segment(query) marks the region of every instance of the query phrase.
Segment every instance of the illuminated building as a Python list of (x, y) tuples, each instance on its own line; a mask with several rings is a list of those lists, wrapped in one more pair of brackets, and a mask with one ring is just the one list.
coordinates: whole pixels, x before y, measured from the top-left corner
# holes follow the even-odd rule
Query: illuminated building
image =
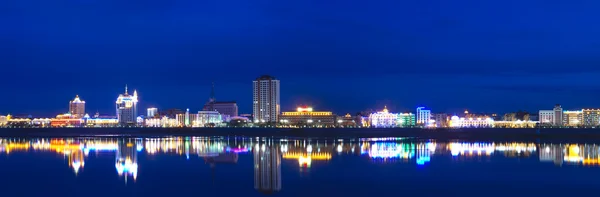
[(305, 126), (326, 127), (331, 127), (335, 126), (336, 122), (335, 123), (336, 117), (332, 112), (321, 111), (323, 112), (313, 111), (312, 107), (298, 107), (296, 112), (283, 112), (279, 119), (282, 124), (289, 125)]
[(448, 126), (448, 121), (449, 123), (448, 116), (448, 115), (444, 113), (438, 113), (433, 115), (435, 121), (436, 127), (441, 128), (449, 127)]
[(216, 111), (199, 111), (196, 118), (192, 120), (192, 126), (195, 127), (210, 127), (217, 126), (223, 122), (222, 116)]
[(497, 128), (535, 128), (539, 121), (527, 121), (517, 120), (515, 121), (494, 121), (494, 127)]
[(563, 125), (566, 126), (570, 126), (575, 127), (584, 125), (583, 124), (583, 110), (571, 111), (566, 110), (562, 112), (563, 120)]
[(214, 88), (214, 82), (212, 87), (211, 94), (211, 95), (208, 102), (204, 105), (203, 110), (204, 111), (216, 111), (220, 113), (223, 119), (223, 121), (230, 121), (232, 117), (234, 117), (238, 116), (238, 107), (236, 102), (234, 101), (222, 102), (217, 101), (215, 97)]
[[(278, 147), (269, 145), (272, 142), (268, 142), (264, 143), (256, 143), (253, 150), (254, 172), (254, 185), (255, 189), (262, 193), (267, 194), (271, 194), (281, 190), (281, 153)], [(269, 143), (268, 145), (265, 143)]]
[(80, 100), (79, 96), (77, 94), (74, 100), (69, 102), (69, 113), (78, 118), (83, 118), (83, 117), (85, 114), (85, 101)]
[(120, 94), (116, 102), (116, 106), (117, 118), (119, 122), (119, 126), (135, 126), (137, 123), (137, 107), (138, 99), (137, 90), (136, 92), (135, 90), (133, 95), (129, 95), (126, 86), (124, 94)]
[(583, 125), (589, 127), (597, 126), (600, 125), (600, 109), (583, 109)]
[(147, 118), (151, 118), (157, 116), (158, 114), (158, 109), (156, 108), (148, 108), (147, 111)]
[(51, 125), (52, 119), (48, 118), (35, 118), (31, 120), (31, 125), (34, 127), (42, 127), (40, 128), (49, 127)]
[(57, 115), (56, 118), (52, 119), (51, 120), (50, 125), (53, 127), (77, 127), (82, 126), (84, 122), (82, 118), (78, 118), (77, 116), (70, 114), (60, 114), (62, 115)]
[(280, 113), (280, 81), (271, 76), (265, 75), (260, 77), (253, 81), (253, 111), (254, 121), (257, 123), (274, 123), (278, 122), (278, 117)]
[[(415, 114), (409, 113), (402, 113), (398, 114), (398, 126), (401, 127), (410, 127), (415, 126)], [(430, 124), (433, 121), (429, 121)]]
[(563, 110), (561, 106), (562, 105), (556, 104), (553, 110), (554, 110), (554, 125), (557, 126), (563, 126)]
[(165, 128), (170, 127), (181, 127), (181, 125), (177, 118), (170, 118), (166, 116), (161, 117), (163, 118), (150, 118), (145, 120), (145, 126), (148, 127), (161, 127)]
[(0, 116), (0, 127), (6, 125), (8, 121), (8, 117), (6, 116)]
[(119, 123), (118, 119), (112, 118), (103, 118), (97, 117), (93, 118), (89, 118), (89, 116), (85, 117), (87, 118), (84, 118), (85, 125), (88, 127), (96, 127), (100, 128), (109, 127), (115, 127), (119, 125)]
[(462, 117), (460, 118), (457, 116), (452, 116), (450, 121), (449, 123), (449, 127), (456, 128), (489, 128), (494, 127), (494, 120), (488, 117), (481, 117), (475, 118), (469, 117), (471, 118), (466, 118)]
[(431, 118), (431, 110), (425, 109), (425, 107), (418, 107), (416, 110), (416, 124), (419, 125), (428, 125), (429, 122)]
[(342, 117), (338, 117), (338, 127), (347, 128), (353, 128), (358, 126), (357, 121), (356, 123), (356, 118), (352, 116), (349, 113)]
[(545, 125), (554, 125), (557, 124), (553, 121), (555, 121), (554, 115), (555, 117), (555, 111), (553, 110), (539, 110), (539, 120), (540, 124)]
[(398, 114), (394, 113), (389, 113), (387, 107), (384, 107), (383, 111), (370, 114), (369, 118), (370, 126), (376, 128), (387, 128), (396, 127), (398, 124)]

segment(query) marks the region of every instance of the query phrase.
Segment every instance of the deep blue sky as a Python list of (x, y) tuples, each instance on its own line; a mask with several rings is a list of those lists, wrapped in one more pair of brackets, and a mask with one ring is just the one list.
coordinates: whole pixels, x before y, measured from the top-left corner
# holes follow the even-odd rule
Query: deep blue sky
[(126, 84), (140, 92), (142, 108), (150, 105), (162, 108), (188, 108), (197, 111), (209, 96), (211, 80), (217, 84), (217, 100), (237, 100), (242, 113), (251, 113), (252, 80), (263, 74), (274, 75), (281, 80), (283, 110), (290, 110), (301, 104), (311, 104), (317, 109), (332, 110), (340, 114), (387, 106), (396, 111), (413, 110), (418, 105), (427, 105), (435, 112), (467, 109), (484, 112), (549, 109), (557, 102), (567, 108), (600, 107), (600, 26), (597, 21), (600, 16), (598, 1), (514, 0), (495, 1), (463, 0), (380, 1), (242, 0), (71, 0), (59, 1), (37, 0), (0, 0), (0, 57), (2, 88), (0, 113), (47, 115), (67, 111), (68, 101), (78, 94), (88, 103), (88, 111), (114, 115), (114, 101)]

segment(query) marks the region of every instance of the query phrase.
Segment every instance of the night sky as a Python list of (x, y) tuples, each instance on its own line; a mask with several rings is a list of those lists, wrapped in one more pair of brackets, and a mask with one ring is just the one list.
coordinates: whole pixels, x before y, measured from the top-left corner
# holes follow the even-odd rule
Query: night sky
[(241, 113), (252, 113), (252, 80), (263, 74), (269, 74), (281, 79), (281, 99), (283, 111), (292, 110), (298, 105), (311, 105), (317, 110), (332, 110), (338, 114), (353, 113), (367, 109), (381, 109), (385, 104), (393, 111), (413, 111), (419, 105), (424, 105), (436, 112), (457, 112), (467, 108), (472, 111), (485, 112), (550, 109), (559, 102), (567, 109), (600, 107), (600, 33), (598, 1), (564, 0), (513, 0), (493, 1), (471, 0), (407, 0), (373, 1), (329, 0), (93, 0), (2, 0), (0, 4), (0, 63), (2, 84), (0, 114), (27, 114), (48, 116), (68, 111), (68, 102), (77, 94), (86, 101), (89, 114), (99, 110), (101, 114), (114, 115), (114, 103), (126, 84), (140, 93), (142, 112), (149, 106), (163, 108), (189, 108), (196, 112), (208, 100), (212, 80), (216, 85), (216, 99), (222, 101), (237, 100)]

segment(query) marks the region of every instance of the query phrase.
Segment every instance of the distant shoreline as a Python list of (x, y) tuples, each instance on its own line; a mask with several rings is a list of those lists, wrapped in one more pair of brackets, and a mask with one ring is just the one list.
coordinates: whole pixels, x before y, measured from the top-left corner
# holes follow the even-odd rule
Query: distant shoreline
[(351, 128), (311, 129), (255, 128), (22, 128), (16, 129), (4, 128), (0, 128), (0, 137), (82, 137), (105, 136), (142, 137), (181, 136), (228, 136), (251, 137), (287, 137), (291, 138), (298, 137), (321, 138), (362, 138), (385, 137), (408, 137), (420, 139), (429, 139), (450, 140), (454, 139), (469, 140), (519, 140), (524, 141), (547, 140), (596, 140), (600, 141), (600, 129), (564, 129), (556, 128), (544, 129), (538, 134), (536, 129), (529, 128), (517, 129), (488, 128), (470, 129), (433, 129), (411, 128), (391, 128), (387, 129), (365, 128)]

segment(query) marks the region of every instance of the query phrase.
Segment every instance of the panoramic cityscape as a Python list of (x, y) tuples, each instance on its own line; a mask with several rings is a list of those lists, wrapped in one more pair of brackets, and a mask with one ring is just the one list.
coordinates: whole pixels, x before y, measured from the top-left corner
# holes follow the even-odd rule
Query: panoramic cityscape
[[(600, 126), (600, 109), (565, 110), (558, 103), (553, 109), (534, 112), (518, 111), (504, 114), (490, 113), (473, 113), (469, 111), (449, 113), (445, 112), (440, 112), (424, 107), (416, 107), (416, 111), (404, 112), (390, 112), (385, 105), (379, 110), (374, 110), (355, 113), (348, 113), (340, 115), (330, 111), (318, 111), (309, 106), (297, 106), (297, 111), (281, 112), (282, 104), (280, 100), (280, 80), (268, 75), (257, 77), (253, 82), (252, 114), (239, 114), (238, 109), (238, 103), (234, 101), (217, 101), (215, 97), (214, 82), (209, 99), (202, 107), (200, 111), (190, 111), (190, 109), (160, 109), (153, 107), (145, 109), (138, 109), (140, 100), (137, 90), (131, 92), (126, 85), (123, 93), (118, 95), (115, 104), (115, 114), (101, 114), (97, 113), (90, 115), (86, 108), (86, 102), (78, 95), (68, 103), (68, 112), (51, 117), (19, 117), (8, 114), (0, 116), (0, 127), (13, 128), (54, 128), (77, 127), (99, 128), (116, 127), (188, 128), (211, 127), (262, 127), (285, 128), (455, 128), (534, 128), (539, 127), (562, 128), (594, 128)], [(239, 104), (250, 105), (250, 101)]]

